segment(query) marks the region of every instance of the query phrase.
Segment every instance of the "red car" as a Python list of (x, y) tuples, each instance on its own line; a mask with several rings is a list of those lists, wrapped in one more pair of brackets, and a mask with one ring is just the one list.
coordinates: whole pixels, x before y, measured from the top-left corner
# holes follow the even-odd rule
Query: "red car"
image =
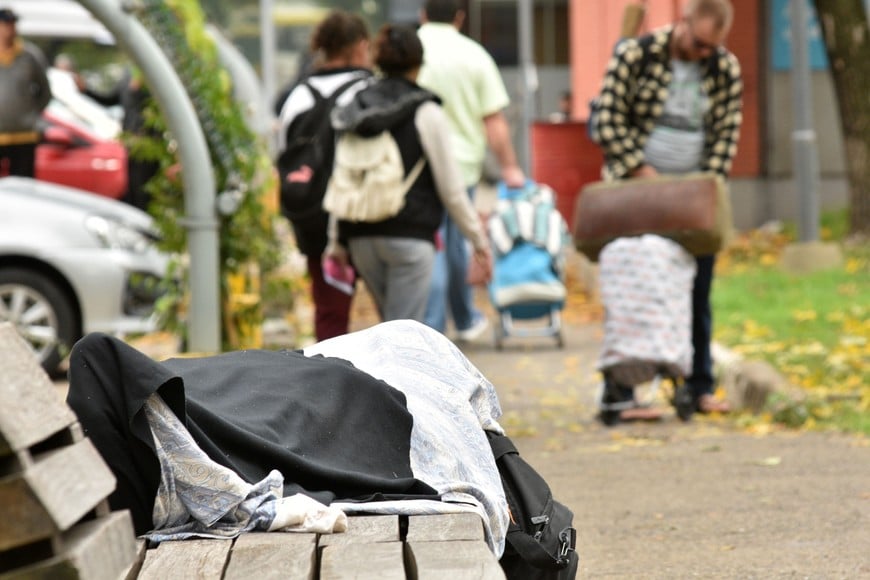
[[(114, 199), (121, 199), (127, 190), (128, 182), (127, 151), (120, 141), (121, 125), (105, 108), (79, 91), (70, 73), (52, 68), (47, 71), (53, 98), (43, 113), (43, 139), (36, 148), (35, 179), (75, 188)], [(6, 173), (0, 172), (0, 178)]]
[(127, 188), (127, 153), (125, 148), (118, 140), (99, 133), (97, 127), (89, 126), (83, 119), (76, 117), (64, 106), (54, 101), (42, 115), (46, 124), (42, 141), (36, 150), (35, 179), (73, 187), (115, 199), (121, 199)]

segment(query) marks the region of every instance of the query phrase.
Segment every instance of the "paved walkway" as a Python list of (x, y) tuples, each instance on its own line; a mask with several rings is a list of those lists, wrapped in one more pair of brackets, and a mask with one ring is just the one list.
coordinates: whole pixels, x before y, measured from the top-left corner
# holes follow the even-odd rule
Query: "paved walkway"
[(497, 387), (504, 412), (503, 425), (513, 434), (521, 453), (549, 480), (555, 496), (574, 510), (583, 578), (870, 578), (870, 440), (835, 434), (775, 431), (753, 435), (738, 427), (738, 419), (700, 417), (683, 424), (671, 411), (661, 422), (624, 424), (608, 429), (596, 421), (598, 376), (594, 369), (601, 337), (600, 323), (572, 323), (568, 320), (564, 351), (548, 339), (516, 339), (505, 343), (504, 351), (495, 351), (491, 335), (463, 347), (467, 355)]

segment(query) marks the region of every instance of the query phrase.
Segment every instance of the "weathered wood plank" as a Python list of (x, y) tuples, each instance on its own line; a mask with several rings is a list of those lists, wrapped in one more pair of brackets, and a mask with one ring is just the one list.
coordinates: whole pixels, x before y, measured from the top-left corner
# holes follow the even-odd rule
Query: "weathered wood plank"
[(115, 478), (89, 440), (84, 439), (74, 444), (47, 452), (31, 458), (31, 465), (22, 472), (9, 475), (0, 479), (0, 551), (42, 539), (69, 528), (102, 501), (115, 489)]
[(12, 323), (0, 323), (0, 401), (4, 401), (0, 408), (0, 456), (7, 455), (11, 452), (32, 446), (76, 421), (75, 415), (59, 396), (55, 388), (25, 341), (20, 337)]
[(145, 541), (137, 538), (135, 546), (135, 555), (134, 559), (130, 565), (120, 577), (126, 580), (135, 580), (138, 576), (144, 562), (147, 546)]
[(378, 515), (376, 516), (353, 516), (348, 518), (348, 528), (345, 532), (334, 534), (324, 534), (319, 536), (318, 542), (319, 546), (343, 545), (351, 543), (362, 543), (395, 542), (400, 540), (399, 523), (398, 515)]
[(114, 491), (116, 482), (114, 476), (90, 440), (84, 439), (76, 443), (48, 452), (37, 457), (33, 467), (24, 472), (25, 479), (31, 484), (35, 494), (39, 497), (60, 528), (64, 529), (81, 518)]
[(460, 513), (458, 514), (441, 514), (413, 516), (409, 518), (408, 532), (406, 538), (408, 542), (415, 541), (474, 540), (484, 541), (483, 523), (479, 515), (472, 513)]
[(20, 473), (3, 478), (0, 482), (0, 552), (50, 537), (60, 531), (33, 492), (30, 486)]
[(406, 576), (403, 558), (403, 544), (399, 541), (390, 543), (352, 544), (328, 546), (321, 550), (320, 580), (406, 580)]
[(229, 563), (224, 576), (224, 580), (285, 580), (289, 579), (300, 580), (312, 580), (316, 579), (317, 549), (317, 535), (312, 533), (273, 532), (269, 533), (249, 533), (241, 535), (235, 542), (230, 553)]
[(0, 580), (44, 580), (60, 578), (87, 580), (93, 580), (122, 577), (136, 557), (136, 543), (129, 511), (114, 512), (103, 518), (99, 518), (77, 525), (63, 534), (57, 543), (58, 553), (50, 558), (0, 574)]
[(147, 551), (143, 566), (138, 577), (141, 580), (165, 580), (171, 578), (190, 580), (221, 580), (232, 545), (232, 540), (214, 539), (197, 539), (194, 540), (170, 541), (161, 543), (158, 547)]
[(409, 578), (413, 580), (442, 580), (446, 578), (453, 580), (505, 580), (505, 575), (494, 555), (482, 541), (425, 541), (407, 543)]

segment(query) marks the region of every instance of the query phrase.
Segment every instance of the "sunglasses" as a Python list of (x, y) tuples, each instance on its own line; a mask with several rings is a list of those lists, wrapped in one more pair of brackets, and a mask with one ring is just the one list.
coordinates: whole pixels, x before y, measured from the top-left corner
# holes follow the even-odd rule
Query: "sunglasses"
[(697, 37), (693, 31), (691, 22), (687, 22), (687, 29), (691, 38), (693, 47), (698, 52), (707, 51), (712, 52), (716, 52), (720, 46), (719, 44), (709, 43)]

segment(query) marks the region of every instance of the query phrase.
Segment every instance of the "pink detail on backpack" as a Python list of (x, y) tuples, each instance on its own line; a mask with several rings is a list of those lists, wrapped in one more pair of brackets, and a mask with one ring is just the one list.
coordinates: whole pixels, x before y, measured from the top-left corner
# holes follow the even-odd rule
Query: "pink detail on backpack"
[(286, 176), (285, 180), (290, 183), (297, 182), (302, 183), (306, 183), (310, 181), (313, 174), (313, 170), (308, 166), (306, 165), (290, 173)]

